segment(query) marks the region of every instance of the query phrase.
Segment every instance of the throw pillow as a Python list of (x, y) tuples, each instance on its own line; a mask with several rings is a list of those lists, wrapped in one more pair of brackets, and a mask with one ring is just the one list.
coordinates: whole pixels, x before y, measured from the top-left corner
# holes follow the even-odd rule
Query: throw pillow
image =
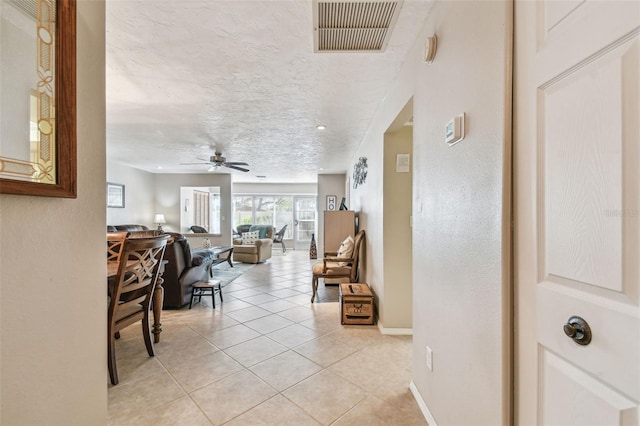
[(248, 232), (242, 233), (242, 244), (245, 245), (250, 245), (255, 244), (255, 241), (259, 239), (259, 232), (257, 231), (251, 231), (253, 232)]
[(249, 230), (250, 232), (254, 232), (254, 231), (259, 233), (259, 238), (261, 239), (266, 238), (266, 236), (268, 229), (268, 225), (252, 225)]
[[(349, 235), (341, 244), (337, 254), (337, 258), (349, 258), (352, 256), (354, 248), (354, 239)], [(341, 266), (345, 266), (346, 262), (339, 262)]]

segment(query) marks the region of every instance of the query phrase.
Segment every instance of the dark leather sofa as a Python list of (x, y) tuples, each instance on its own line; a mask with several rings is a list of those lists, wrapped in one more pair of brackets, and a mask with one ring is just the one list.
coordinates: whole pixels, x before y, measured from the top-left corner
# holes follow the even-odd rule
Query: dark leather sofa
[(127, 224), (123, 225), (107, 225), (107, 232), (120, 232), (125, 231), (129, 232), (134, 231), (146, 231), (150, 229), (146, 226), (144, 225), (134, 224)]
[(215, 255), (210, 251), (202, 249), (197, 249), (192, 252), (188, 241), (182, 234), (176, 233), (169, 233), (171, 237), (165, 251), (164, 259), (169, 262), (165, 265), (163, 277), (164, 281), (164, 297), (163, 308), (179, 308), (190, 302), (193, 284), (209, 280), (209, 271)]
[[(193, 284), (209, 280), (209, 271), (215, 255), (210, 251), (202, 249), (197, 249), (192, 252), (188, 241), (183, 234), (166, 232), (170, 235), (165, 251), (164, 260), (168, 262), (164, 266), (163, 281), (164, 295), (163, 308), (179, 308), (190, 302)], [(150, 230), (144, 225), (111, 225), (107, 227), (107, 232), (129, 232), (128, 238), (140, 238), (158, 235), (160, 231)]]

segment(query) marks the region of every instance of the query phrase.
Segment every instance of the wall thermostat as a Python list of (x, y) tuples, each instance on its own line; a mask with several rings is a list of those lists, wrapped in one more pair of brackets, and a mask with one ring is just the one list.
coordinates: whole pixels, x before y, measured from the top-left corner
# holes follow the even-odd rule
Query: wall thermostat
[(462, 113), (449, 121), (446, 126), (445, 133), (445, 140), (448, 145), (451, 146), (465, 138), (465, 115), (466, 114)]

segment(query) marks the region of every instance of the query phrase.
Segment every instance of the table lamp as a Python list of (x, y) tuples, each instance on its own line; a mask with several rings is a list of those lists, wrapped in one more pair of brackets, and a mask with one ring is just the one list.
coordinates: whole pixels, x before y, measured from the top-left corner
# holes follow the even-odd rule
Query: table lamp
[(153, 222), (158, 224), (157, 230), (161, 232), (163, 232), (162, 225), (163, 224), (167, 223), (163, 214), (155, 214), (154, 220), (155, 221)]

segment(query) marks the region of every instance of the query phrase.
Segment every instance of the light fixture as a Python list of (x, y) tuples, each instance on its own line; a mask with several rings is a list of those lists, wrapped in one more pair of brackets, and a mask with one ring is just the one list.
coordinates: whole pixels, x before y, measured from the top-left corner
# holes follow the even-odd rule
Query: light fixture
[(326, 126), (324, 125), (318, 125), (316, 126), (317, 130), (325, 130), (326, 128)]
[(167, 223), (163, 214), (155, 214), (154, 221), (158, 226), (157, 229), (158, 231), (163, 232), (162, 225), (163, 224)]
[(424, 59), (426, 63), (431, 63), (434, 59), (436, 54), (437, 48), (437, 38), (435, 34), (431, 37), (428, 37), (425, 44), (425, 54)]

